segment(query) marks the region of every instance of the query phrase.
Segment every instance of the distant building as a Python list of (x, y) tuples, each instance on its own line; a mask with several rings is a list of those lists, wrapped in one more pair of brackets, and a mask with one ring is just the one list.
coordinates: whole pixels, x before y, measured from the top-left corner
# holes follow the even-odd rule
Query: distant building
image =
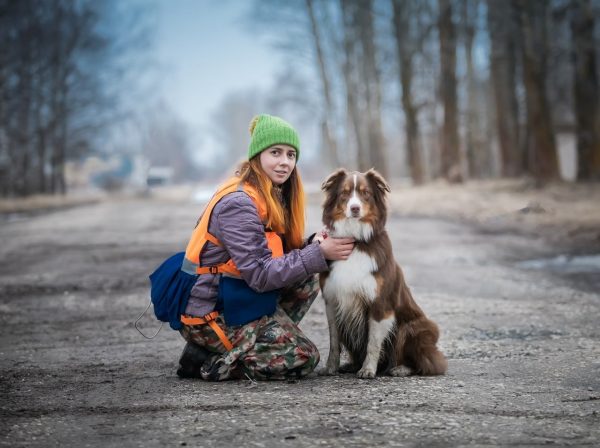
[(147, 179), (147, 184), (149, 187), (163, 185), (167, 185), (173, 183), (174, 173), (174, 168), (167, 166), (151, 166), (148, 168)]
[(142, 155), (120, 154), (103, 156), (89, 156), (79, 160), (67, 161), (65, 167), (65, 173), (68, 189), (73, 190), (91, 188), (97, 188), (109, 191), (116, 191), (124, 189), (145, 190), (147, 186), (148, 161)]

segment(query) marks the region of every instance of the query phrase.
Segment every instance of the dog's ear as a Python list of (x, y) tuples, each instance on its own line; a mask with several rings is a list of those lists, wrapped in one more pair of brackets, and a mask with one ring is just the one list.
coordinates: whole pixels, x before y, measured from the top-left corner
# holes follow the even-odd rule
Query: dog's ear
[(376, 169), (371, 168), (370, 170), (365, 173), (365, 175), (370, 182), (378, 189), (383, 192), (391, 192), (389, 185), (380, 173), (375, 170)]
[(336, 184), (347, 175), (347, 171), (343, 168), (340, 168), (329, 176), (323, 183), (320, 188), (324, 191), (328, 191), (331, 190), (334, 185), (338, 185)]

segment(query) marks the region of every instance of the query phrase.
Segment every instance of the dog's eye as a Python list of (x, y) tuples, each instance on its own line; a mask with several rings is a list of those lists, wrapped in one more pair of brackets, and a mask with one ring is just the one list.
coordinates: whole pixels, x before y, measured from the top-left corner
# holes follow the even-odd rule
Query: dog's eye
[(363, 196), (365, 199), (369, 199), (371, 195), (371, 193), (370, 192), (365, 190), (364, 192), (363, 190)]

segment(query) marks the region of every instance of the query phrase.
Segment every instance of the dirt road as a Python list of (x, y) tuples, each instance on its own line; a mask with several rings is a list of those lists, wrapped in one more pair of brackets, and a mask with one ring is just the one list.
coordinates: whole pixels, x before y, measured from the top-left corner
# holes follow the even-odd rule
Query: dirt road
[[(543, 240), (507, 234), (481, 234), (463, 225), (434, 220), (401, 218), (393, 214), (388, 225), (396, 254), (419, 304), (442, 328), (441, 347), (449, 358), (449, 374), (434, 378), (382, 378), (361, 381), (350, 375), (286, 382), (254, 383), (246, 382), (211, 383), (177, 379), (174, 371), (183, 342), (177, 333), (165, 328), (154, 341), (144, 340), (131, 324), (148, 301), (147, 274), (165, 257), (184, 246), (201, 206), (169, 201), (125, 200), (102, 203), (0, 223), (0, 356), (0, 444), (4, 446), (209, 446), (214, 447), (247, 446), (283, 447), (344, 446), (554, 445), (598, 445), (600, 441), (600, 301), (592, 280), (517, 267), (517, 261), (555, 255)], [(320, 297), (302, 325), (326, 359), (328, 340), (323, 305)], [(318, 207), (310, 207), (310, 229), (319, 227)], [(149, 333), (157, 326), (149, 317), (143, 324)]]

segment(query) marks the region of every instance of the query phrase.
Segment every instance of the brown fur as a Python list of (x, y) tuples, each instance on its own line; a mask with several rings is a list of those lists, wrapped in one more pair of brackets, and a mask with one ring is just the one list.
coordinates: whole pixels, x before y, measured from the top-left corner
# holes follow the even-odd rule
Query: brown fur
[[(327, 194), (323, 207), (323, 222), (328, 228), (333, 228), (335, 222), (345, 218), (346, 206), (354, 188), (354, 175), (358, 176), (357, 191), (365, 215), (359, 220), (370, 224), (374, 232), (368, 241), (356, 240), (354, 251), (363, 251), (376, 261), (378, 270), (373, 273), (377, 287), (375, 300), (356, 298), (352, 299), (352, 306), (361, 308), (355, 311), (364, 317), (357, 329), (356, 323), (344, 322), (341, 314), (337, 314), (335, 321), (340, 343), (348, 350), (351, 360), (350, 365), (342, 367), (340, 371), (358, 371), (365, 360), (369, 336), (368, 322), (370, 317), (378, 322), (394, 314), (396, 322), (389, 337), (384, 340), (378, 364), (377, 373), (399, 374), (397, 367), (404, 366), (410, 369), (410, 373), (422, 375), (437, 375), (445, 373), (447, 369), (447, 360), (436, 346), (439, 336), (438, 326), (427, 317), (415, 301), (405, 280), (401, 269), (393, 258), (391, 242), (385, 228), (387, 216), (386, 193), (390, 191), (387, 183), (380, 174), (373, 170), (363, 173), (350, 173), (342, 169), (334, 173), (323, 183), (322, 188)], [(330, 273), (322, 273), (320, 280), (323, 292)], [(331, 366), (327, 374), (333, 374)]]

